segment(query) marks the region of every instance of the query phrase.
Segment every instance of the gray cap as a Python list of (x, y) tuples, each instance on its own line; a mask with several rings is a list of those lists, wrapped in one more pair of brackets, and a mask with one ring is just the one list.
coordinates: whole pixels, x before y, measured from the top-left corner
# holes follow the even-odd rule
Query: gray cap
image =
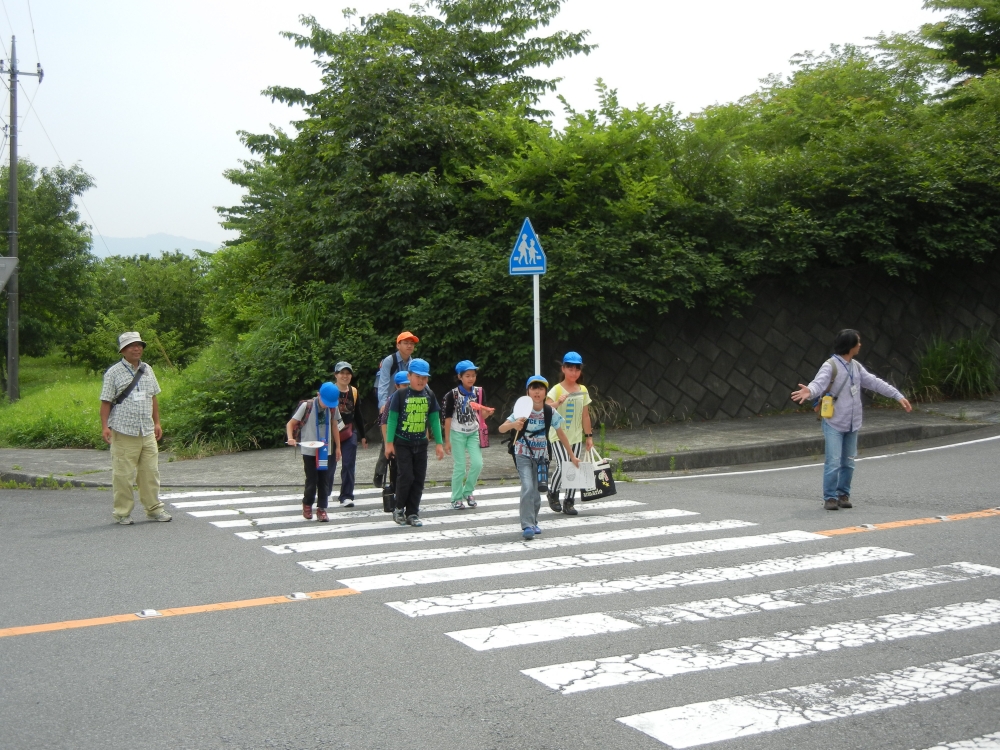
[(141, 343), (145, 348), (146, 344), (141, 338), (140, 333), (134, 331), (126, 332), (120, 335), (118, 339), (119, 353), (127, 346), (136, 342)]
[(334, 372), (337, 373), (345, 369), (350, 370), (353, 375), (353, 368), (351, 364), (345, 361), (339, 361), (334, 368)]

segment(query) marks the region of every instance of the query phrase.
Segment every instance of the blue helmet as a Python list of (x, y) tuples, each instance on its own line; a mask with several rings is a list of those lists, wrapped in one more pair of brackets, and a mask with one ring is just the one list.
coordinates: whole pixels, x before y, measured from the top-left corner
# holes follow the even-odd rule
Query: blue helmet
[(328, 407), (332, 407), (338, 405), (340, 396), (340, 393), (337, 387), (331, 382), (324, 382), (319, 389), (319, 396), (323, 403)]
[(465, 372), (471, 370), (478, 370), (478, 368), (472, 361), (468, 360), (462, 360), (455, 365), (455, 370), (458, 375), (461, 375)]
[(550, 386), (548, 382), (543, 376), (535, 374), (527, 379), (526, 384), (526, 389), (530, 388), (533, 383), (539, 383), (543, 385), (546, 389)]
[(409, 373), (421, 376), (430, 377), (431, 373), (429, 364), (425, 359), (415, 358), (409, 362)]
[(408, 376), (408, 372), (400, 370), (396, 372), (393, 379), (395, 385), (401, 385), (409, 383)]
[(563, 356), (562, 364), (573, 364), (583, 366), (583, 361), (582, 356), (578, 353), (574, 351), (569, 351)]

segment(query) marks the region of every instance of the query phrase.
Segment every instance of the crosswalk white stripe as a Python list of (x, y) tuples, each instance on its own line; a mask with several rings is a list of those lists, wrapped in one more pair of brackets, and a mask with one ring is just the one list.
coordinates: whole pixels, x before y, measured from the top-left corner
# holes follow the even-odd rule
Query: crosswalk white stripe
[(532, 541), (517, 541), (461, 547), (429, 548), (342, 557), (313, 561), (299, 561), (300, 565), (313, 572), (408, 562), (535, 551), (598, 543), (618, 542), (666, 535), (718, 531), (754, 526), (758, 524), (737, 520), (723, 520), (711, 522), (625, 529), (542, 539), (538, 538)]
[(670, 572), (654, 576), (646, 575), (616, 579), (604, 579), (567, 583), (467, 592), (456, 594), (388, 602), (388, 606), (410, 617), (428, 616), (500, 607), (642, 591), (650, 591), (677, 587), (748, 579), (784, 573), (819, 569), (848, 564), (882, 561), (897, 558), (910, 557), (911, 553), (876, 547), (861, 547), (817, 554), (768, 559), (739, 565)]
[(769, 534), (723, 538), (606, 552), (451, 567), (345, 579), (338, 579), (345, 586), (360, 591), (430, 584), (477, 578), (510, 575), (659, 560), (685, 556), (749, 549), (794, 543), (830, 540), (826, 536), (797, 530)]
[[(190, 516), (200, 518), (239, 515), (252, 515), (262, 513), (279, 512), (297, 510), (301, 511), (302, 505), (287, 505), (243, 508), (197, 511), (188, 511)], [(337, 518), (350, 518), (377, 517), (385, 514), (379, 502), (380, 508), (369, 510), (342, 510), (335, 504), (329, 509)], [(514, 505), (519, 503), (519, 496), (484, 499), (478, 503), (478, 507), (483, 508)], [(422, 505), (420, 509), (421, 516), (425, 513), (452, 510), (451, 502)]]
[(247, 498), (240, 497), (206, 501), (197, 501), (179, 502), (171, 503), (172, 507), (177, 509), (226, 507), (238, 505), (259, 504), (297, 499), (301, 499), (301, 492), (296, 494), (274, 495), (263, 495)]
[[(519, 511), (515, 509), (480, 512), (476, 510), (456, 512), (456, 515), (446, 517), (429, 519), (421, 518), (424, 525), (432, 525), (448, 523), (457, 523), (498, 518), (504, 518), (519, 515)], [(306, 523), (317, 523), (308, 521), (300, 514), (293, 516), (286, 516), (268, 517), (256, 519), (241, 519), (209, 522), (214, 526), (221, 528), (253, 527), (267, 525), (274, 525), (299, 522)], [(381, 514), (388, 520), (376, 523), (383, 527), (397, 527), (388, 514)], [(632, 505), (645, 505), (636, 501), (616, 501), (620, 503), (628, 503)], [(343, 516), (347, 518), (346, 514), (337, 513), (335, 519)], [(331, 525), (337, 525), (334, 520)]]
[[(271, 501), (301, 499), (303, 493), (299, 492), (291, 495), (264, 495), (252, 498), (239, 498), (205, 501), (196, 501), (170, 504), (175, 508), (222, 507), (236, 504), (263, 503)], [(477, 499), (486, 496), (519, 494), (519, 485), (514, 485), (477, 489), (474, 494)], [(370, 506), (381, 505), (381, 497), (364, 499), (358, 496), (371, 495), (381, 495), (382, 488), (355, 490), (355, 506)], [(190, 496), (241, 494), (229, 492), (216, 492), (214, 493), (179, 493), (172, 495), (160, 495), (161, 499), (166, 499)], [(422, 501), (438, 499), (451, 499), (450, 490), (445, 492), (423, 493)], [(331, 502), (336, 505), (336, 498), (331, 498)], [(592, 504), (587, 502), (582, 507)]]
[(158, 496), (160, 500), (164, 500), (195, 497), (204, 497), (228, 495), (235, 495), (252, 494), (251, 490), (237, 490), (235, 491), (201, 491), (181, 492), (163, 493)]
[[(381, 533), (401, 528), (392, 522), (389, 515), (385, 514), (387, 521), (352, 523), (312, 523), (312, 525), (246, 532), (236, 532), (236, 537), (249, 540), (285, 538), (307, 535), (329, 534), (356, 531), (370, 531), (375, 530)], [(516, 512), (512, 514), (508, 511), (492, 511), (485, 513), (475, 511), (433, 520), (433, 524), (456, 523), (466, 521), (488, 520), (493, 518), (516, 517)], [(629, 507), (644, 506), (643, 502), (624, 500), (611, 500), (609, 501), (594, 501), (588, 504), (587, 510), (604, 510)], [(546, 524), (549, 518), (562, 518), (561, 514), (555, 514), (546, 507), (542, 508), (541, 515), (546, 518)], [(417, 539), (434, 532), (414, 531), (412, 535), (406, 535), (406, 539)], [(590, 517), (604, 519), (603, 515)], [(430, 518), (425, 524), (432, 522)]]
[(1000, 623), (1000, 600), (988, 599), (981, 601), (964, 602), (913, 612), (895, 613), (872, 618), (818, 625), (761, 637), (749, 637), (712, 643), (661, 649), (638, 655), (625, 655), (551, 665), (523, 670), (522, 673), (565, 695), (599, 688), (660, 679), (687, 673), (721, 669), (821, 654), (837, 650), (890, 642), (920, 636), (965, 630)]
[(768, 611), (863, 597), (971, 580), (988, 576), (1000, 576), (1000, 568), (961, 562), (929, 568), (907, 570), (843, 581), (819, 583), (795, 588), (621, 611), (598, 612), (529, 621), (449, 632), (448, 636), (478, 651), (483, 651), (635, 629), (727, 618)]
[(1000, 651), (992, 651), (891, 671), (788, 688), (733, 698), (691, 704), (619, 718), (619, 722), (638, 730), (673, 748), (685, 748), (830, 720), (860, 715), (1000, 686)]
[(938, 744), (924, 750), (996, 750), (1000, 749), (1000, 732), (997, 732), (977, 737), (971, 739)]
[[(396, 544), (425, 543), (517, 533), (516, 528), (507, 523), (503, 524), (468, 528), (435, 530), (409, 535), (386, 535), (382, 534), (347, 538), (341, 538), (263, 546), (269, 551), (279, 554), (310, 552), (325, 550)], [(700, 515), (694, 512), (676, 509), (662, 509), (653, 511), (640, 511), (597, 516), (587, 515), (556, 517), (545, 521), (546, 531), (580, 526), (601, 525), (658, 520), (669, 518)], [(236, 535), (246, 538), (246, 532)]]

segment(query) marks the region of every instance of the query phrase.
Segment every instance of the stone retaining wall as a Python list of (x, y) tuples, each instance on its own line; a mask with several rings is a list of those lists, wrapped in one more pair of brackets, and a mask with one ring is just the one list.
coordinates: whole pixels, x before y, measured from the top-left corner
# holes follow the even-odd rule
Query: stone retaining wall
[[(998, 253), (987, 265), (964, 264), (943, 283), (927, 278), (915, 286), (868, 271), (831, 273), (827, 288), (798, 293), (774, 282), (757, 286), (753, 303), (736, 314), (717, 317), (699, 309), (668, 314), (651, 340), (616, 348), (585, 341), (545, 342), (545, 362), (554, 359), (547, 354), (573, 349), (582, 353), (586, 363), (585, 382), (596, 388), (600, 396), (619, 403), (621, 418), (634, 426), (674, 419), (744, 417), (793, 407), (788, 394), (800, 383), (808, 383), (829, 354), (837, 330), (854, 327), (861, 332), (863, 345), (859, 360), (871, 371), (904, 390), (915, 371), (921, 349), (930, 335), (959, 336), (979, 327), (989, 328), (997, 339), (1000, 304), (1000, 257)], [(556, 376), (556, 364), (545, 367), (546, 375)]]

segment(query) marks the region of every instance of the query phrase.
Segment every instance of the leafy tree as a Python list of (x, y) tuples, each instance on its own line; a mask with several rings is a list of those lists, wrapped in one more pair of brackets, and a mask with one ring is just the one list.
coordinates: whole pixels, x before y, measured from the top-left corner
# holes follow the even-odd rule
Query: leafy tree
[[(94, 296), (91, 309), (94, 317), (85, 327), (86, 332), (103, 336), (111, 319), (120, 330), (137, 330), (144, 336), (155, 338), (156, 354), (149, 350), (146, 355), (159, 356), (167, 364), (182, 366), (188, 364), (206, 343), (209, 331), (205, 320), (206, 300), (204, 279), (208, 263), (208, 254), (192, 257), (178, 251), (157, 256), (146, 255), (127, 257), (114, 256), (95, 262), (92, 273)], [(79, 356), (92, 367), (110, 357), (114, 358), (114, 347), (108, 350), (103, 360), (91, 347), (95, 341), (81, 341), (66, 348), (70, 356)], [(148, 333), (139, 320), (153, 332)], [(155, 316), (155, 321), (150, 324), (150, 316)]]
[(769, 275), (793, 284), (823, 284), (826, 269), (864, 266), (911, 280), (947, 270), (957, 260), (982, 261), (1000, 244), (1000, 78), (991, 72), (962, 84), (962, 97), (934, 98), (943, 63), (884, 43), (880, 49), (834, 48), (825, 55), (801, 55), (790, 78), (768, 80), (758, 93), (682, 119), (668, 106), (624, 108), (600, 81), (601, 105), (592, 112), (568, 111), (567, 127), (557, 132), (537, 109), (539, 95), (555, 84), (532, 76), (533, 68), (588, 49), (583, 34), (536, 35), (560, 7), (555, 0), (433, 0), (407, 14), (393, 11), (359, 19), (347, 31), (335, 34), (304, 18), (308, 34), (288, 36), (315, 53), (323, 73), (321, 90), (269, 89), (274, 99), (304, 106), (306, 115), (292, 134), (242, 135), (254, 158), (228, 176), (247, 192), (241, 205), (221, 210), (228, 226), (241, 232), (239, 241), (215, 255), (204, 283), (213, 294), (206, 313), (216, 342), (188, 372), (179, 421), (181, 438), (224, 435), (240, 444), (277, 441), (293, 401), (310, 394), (340, 358), (353, 362), (362, 384), (400, 329), (416, 330), (437, 375), (446, 374), (457, 359), (473, 358), (486, 376), (521, 383), (531, 361), (531, 286), (507, 275), (507, 255), (524, 215), (530, 215), (550, 257), (550, 272), (542, 279), (543, 324), (549, 336), (619, 344), (639, 339), (678, 305), (739, 312), (751, 298), (752, 280)]
[[(89, 227), (81, 220), (75, 204), (76, 199), (94, 184), (92, 178), (78, 166), (67, 167), (40, 168), (27, 160), (20, 160), (18, 165), (19, 239), (19, 347), (22, 355), (42, 356), (54, 347), (68, 343), (81, 332), (91, 294), (90, 273), (94, 260), (88, 251), (91, 239)], [(6, 206), (9, 200), (9, 167), (4, 167), (0, 172), (0, 204)], [(6, 351), (7, 329), (6, 290), (0, 298), (0, 330)], [(0, 212), (0, 234), (6, 236), (10, 228), (7, 210)]]
[(952, 11), (945, 20), (931, 24), (925, 24), (920, 31), (920, 36), (936, 48), (941, 58), (952, 63), (957, 69), (949, 77), (982, 76), (992, 70), (1000, 70), (1000, 0), (925, 0), (924, 8), (942, 11)]
[[(241, 287), (228, 316), (211, 313), (220, 334), (237, 338), (229, 367), (252, 378), (262, 343), (256, 331), (289, 331), (289, 313), (308, 316), (311, 309), (330, 311), (313, 333), (328, 342), (313, 365), (294, 364), (266, 397), (267, 402), (239, 402), (247, 411), (286, 410), (291, 397), (315, 387), (317, 370), (328, 377), (335, 356), (346, 356), (362, 372), (371, 371), (390, 344), (370, 345), (371, 332), (397, 330), (414, 316), (410, 308), (438, 282), (420, 263), (425, 249), (471, 238), (475, 251), (466, 259), (477, 278), (497, 278), (502, 250), (482, 239), (493, 231), (493, 223), (479, 213), (473, 167), (492, 158), (508, 158), (520, 140), (515, 121), (529, 127), (539, 119), (538, 98), (556, 82), (533, 76), (533, 69), (590, 49), (581, 33), (535, 34), (559, 12), (560, 0), (432, 0), (406, 13), (395, 11), (355, 19), (351, 29), (332, 34), (311, 18), (303, 18), (308, 34), (287, 34), (296, 45), (312, 49), (322, 70), (322, 88), (314, 94), (276, 86), (266, 92), (276, 100), (304, 106), (306, 119), (296, 124), (297, 134), (242, 135), (255, 158), (227, 176), (247, 191), (242, 205), (223, 210), (228, 227), (240, 230), (240, 250), (224, 251), (218, 260), (225, 271), (210, 275), (210, 285), (232, 285), (230, 270), (245, 261), (254, 267), (265, 256), (269, 278), (251, 288)], [(249, 312), (261, 316), (248, 325), (239, 321)]]

